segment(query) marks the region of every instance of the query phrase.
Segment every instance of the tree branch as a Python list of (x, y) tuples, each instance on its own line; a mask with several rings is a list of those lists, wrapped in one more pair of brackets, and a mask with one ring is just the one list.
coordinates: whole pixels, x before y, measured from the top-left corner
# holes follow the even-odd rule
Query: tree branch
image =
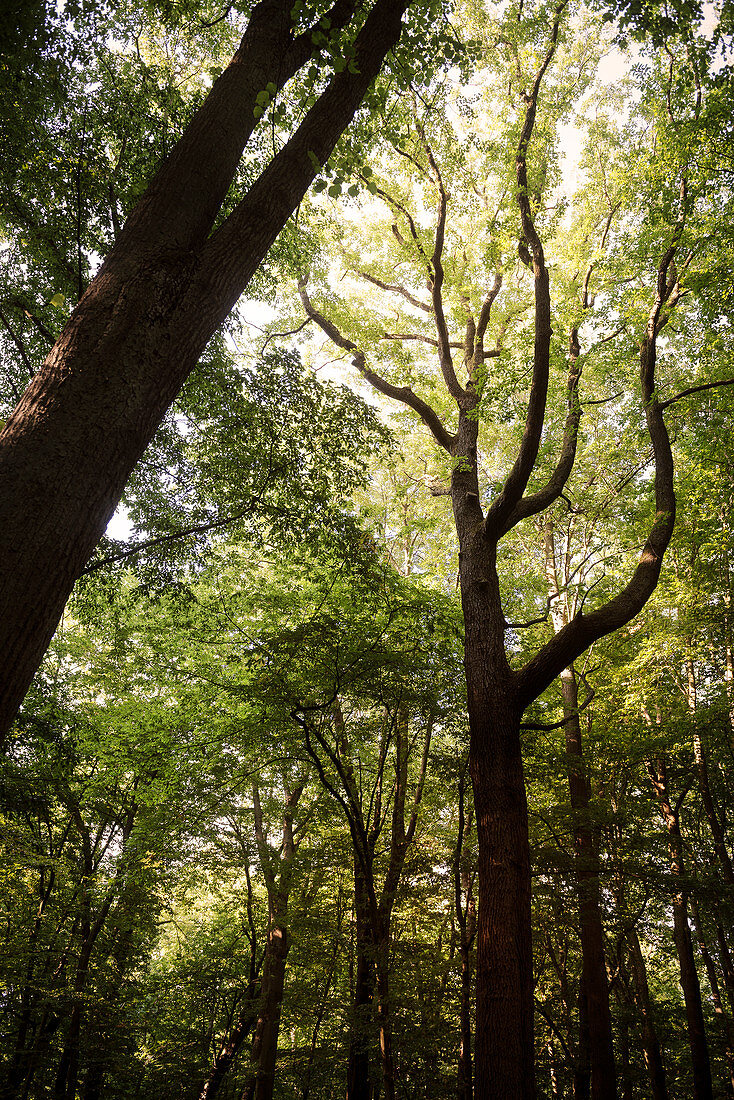
[(661, 410), (664, 410), (673, 404), (682, 399), (693, 394), (718, 387), (722, 387), (734, 385), (734, 379), (728, 379), (704, 384), (689, 388), (683, 391), (675, 396), (660, 403)]
[(534, 225), (528, 190), (526, 157), (535, 122), (538, 96), (542, 79), (555, 52), (559, 32), (561, 15), (567, 0), (562, 0), (556, 7), (549, 48), (538, 72), (531, 93), (526, 97), (527, 108), (516, 156), (517, 200), (520, 211), (524, 237), (531, 249), (535, 283), (535, 331), (533, 373), (524, 431), (516, 459), (501, 491), (490, 507), (485, 522), (485, 534), (491, 539), (498, 540), (506, 529), (506, 523), (522, 496), (537, 459), (545, 414), (549, 376), (551, 325), (549, 277), (545, 263), (543, 247)]
[(299, 292), (304, 309), (308, 315), (326, 334), (336, 345), (353, 354), (353, 364), (360, 372), (379, 392), (412, 408), (421, 418), (441, 446), (449, 452), (455, 438), (447, 431), (435, 410), (420, 398), (408, 387), (395, 386), (367, 367), (364, 353), (349, 339), (341, 334), (338, 328), (313, 306), (308, 295), (305, 283), (299, 282)]
[(364, 279), (381, 289), (399, 294), (415, 307), (427, 313), (432, 313), (431, 306), (421, 301), (405, 288), (399, 285), (386, 283), (363, 271), (357, 273)]
[(517, 673), (518, 699), (523, 708), (539, 695), (565, 667), (569, 666), (594, 641), (624, 625), (637, 615), (649, 598), (657, 585), (664, 553), (672, 535), (675, 519), (676, 503), (673, 478), (673, 460), (669, 437), (655, 389), (656, 343), (663, 306), (673, 296), (677, 283), (674, 261), (676, 248), (685, 222), (686, 210), (686, 187), (681, 183), (681, 214), (674, 229), (671, 242), (658, 267), (657, 296), (649, 315), (645, 334), (640, 345), (640, 380), (642, 400), (655, 463), (655, 492), (656, 514), (635, 572), (625, 587), (612, 599), (587, 615), (581, 610)]

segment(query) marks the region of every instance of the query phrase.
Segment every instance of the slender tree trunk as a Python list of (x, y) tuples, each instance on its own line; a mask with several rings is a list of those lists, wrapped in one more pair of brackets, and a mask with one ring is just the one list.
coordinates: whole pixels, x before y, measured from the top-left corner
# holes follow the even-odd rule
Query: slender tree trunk
[(628, 937), (630, 962), (635, 998), (642, 1022), (643, 1053), (649, 1077), (652, 1100), (669, 1100), (667, 1085), (660, 1045), (655, 1026), (645, 963), (637, 933), (633, 927)]
[(378, 1022), (382, 1075), (382, 1085), (384, 1090), (385, 1100), (395, 1100), (395, 1071), (393, 1054), (392, 1025), (390, 1006), (389, 975), (389, 941), (386, 937), (379, 945), (377, 954), (376, 983), (378, 1006)]
[(724, 833), (711, 791), (707, 758), (698, 722), (697, 705), (697, 686), (695, 668), (691, 654), (686, 657), (686, 693), (689, 712), (692, 723), (692, 736), (694, 757), (700, 794), (713, 839), (714, 847), (724, 881), (728, 886), (734, 886), (734, 870), (726, 844)]
[(472, 968), (472, 946), (461, 943), (459, 947), (461, 963), (460, 1027), (460, 1047), (457, 1080), (457, 1100), (472, 1100), (473, 1093), (472, 1080), (472, 1064), (471, 1047), (472, 1043), (471, 1026)]
[[(694, 957), (692, 940), (688, 917), (688, 898), (686, 890), (681, 883), (673, 898), (673, 935), (679, 961), (680, 977), (686, 1012), (688, 1037), (691, 1054), (694, 1100), (713, 1100), (713, 1095), (709, 1053), (706, 1039), (700, 985)], [(658, 800), (661, 815), (665, 823), (668, 834), (671, 868), (674, 878), (681, 881), (685, 872), (678, 806), (674, 805), (668, 790), (665, 759), (661, 757), (654, 764), (648, 763), (648, 769)]]
[(620, 1033), (621, 1070), (622, 1090), (621, 1096), (623, 1100), (633, 1100), (634, 1095), (630, 1062), (629, 1031), (629, 1020), (625, 1017), (621, 1020)]
[(587, 1004), (589, 1047), (591, 1075), (591, 1095), (594, 1100), (617, 1100), (616, 1074), (602, 923), (598, 857), (595, 850), (590, 820), (590, 798), (584, 763), (581, 729), (578, 714), (578, 689), (574, 669), (570, 667), (561, 673), (566, 745), (571, 806), (574, 819), (575, 867), (578, 897), (580, 930), (583, 965), (583, 985)]
[(258, 1014), (257, 1002), (254, 998), (254, 990), (251, 990), (252, 996), (247, 999), (239, 1014), (236, 1022), (214, 1060), (208, 1076), (199, 1093), (199, 1100), (211, 1100), (217, 1093), (241, 1047), (257, 1022)]
[(591, 1093), (591, 1083), (592, 1069), (590, 1055), (589, 1019), (588, 1006), (588, 1000), (586, 995), (583, 968), (582, 971), (578, 1000), (578, 1028), (579, 1034), (576, 1058), (573, 1073), (573, 1100), (589, 1100)]
[(718, 906), (714, 906), (714, 916), (718, 947), (730, 1011), (734, 1017), (734, 961), (729, 948), (721, 913)]
[(360, 861), (355, 853), (354, 864), (355, 894), (355, 974), (352, 1029), (349, 1051), (347, 1073), (347, 1100), (372, 1100), (372, 1086), (370, 1076), (369, 1037), (375, 985), (374, 958), (374, 947), (371, 940), (364, 875)]
[(460, 1027), (460, 1045), (457, 1078), (457, 1100), (473, 1100), (471, 1003), (472, 991), (472, 962), (474, 941), (476, 936), (476, 909), (473, 891), (473, 877), (467, 856), (468, 841), (471, 831), (473, 815), (464, 813), (466, 772), (463, 768), (459, 780), (458, 803), (458, 830), (453, 869), (456, 919), (459, 929), (459, 951), (461, 962)]
[[(574, 666), (570, 665), (560, 673), (570, 801), (572, 814), (575, 857), (575, 873), (582, 955), (582, 985), (586, 1003), (592, 1100), (617, 1100), (616, 1075), (601, 910), (598, 857), (595, 848), (590, 816), (590, 795), (586, 772), (579, 709), (578, 685)], [(569, 606), (568, 585), (570, 551), (557, 548), (553, 522), (546, 522), (543, 533), (552, 622), (556, 634), (567, 625), (576, 609)], [(577, 351), (577, 334), (570, 353)]]
[(722, 1001), (716, 969), (706, 941), (703, 927), (695, 897), (690, 900), (691, 913), (699, 946), (706, 970), (716, 1017), (720, 1024), (725, 1044), (725, 1056), (729, 1074), (729, 1085), (732, 1096), (734, 1094), (734, 1026), (726, 1011)]

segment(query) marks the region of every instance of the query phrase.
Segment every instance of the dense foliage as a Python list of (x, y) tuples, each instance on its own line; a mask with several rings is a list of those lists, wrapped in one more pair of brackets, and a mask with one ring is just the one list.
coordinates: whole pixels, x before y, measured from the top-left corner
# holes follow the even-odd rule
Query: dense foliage
[[(589, 647), (526, 711), (521, 729), (532, 855), (536, 1094), (542, 1098), (601, 1096), (590, 1033), (582, 927), (589, 897), (599, 906), (616, 1078), (604, 1096), (706, 1099), (734, 1096), (734, 653), (731, 389), (734, 248), (728, 10), (709, 28), (695, 5), (620, 4), (615, 11), (629, 54), (598, 10), (524, 3), (434, 6), (430, 34), (410, 12), (404, 36), (312, 191), (282, 233), (244, 302), (210, 343), (133, 475), (125, 495), (126, 539), (105, 538), (85, 570), (0, 761), (0, 1098), (125, 1099), (470, 1097), (479, 880), (456, 539), (447, 488), (461, 463), (440, 447), (457, 416), (443, 360), (442, 331), (477, 394), (479, 496), (485, 508), (500, 490), (524, 436), (534, 348), (533, 277), (525, 223), (536, 226), (545, 250), (553, 312), (547, 411), (530, 490), (547, 483), (572, 425), (576, 462), (561, 493), (507, 534), (497, 560), (510, 665), (517, 669), (583, 611), (603, 604), (627, 581), (652, 522), (651, 455), (638, 388), (639, 354), (654, 297), (667, 289), (655, 387), (674, 442), (678, 520), (657, 590), (637, 618)], [(0, 387), (4, 410), (14, 407), (140, 194), (236, 45), (248, 8), (191, 3), (19, 5), (17, 21), (0, 23), (2, 97)], [(318, 58), (281, 93), (261, 90), (257, 141), (240, 165), (225, 214), (322, 89), (322, 64), (353, 64), (326, 19)], [(536, 105), (530, 92), (556, 19), (561, 29)], [(533, 222), (520, 222), (516, 178), (519, 140)], [(488, 300), (484, 357), (469, 355)], [(520, 140), (531, 100), (538, 117), (527, 149)], [(291, 16), (307, 25), (314, 13), (298, 0)]]

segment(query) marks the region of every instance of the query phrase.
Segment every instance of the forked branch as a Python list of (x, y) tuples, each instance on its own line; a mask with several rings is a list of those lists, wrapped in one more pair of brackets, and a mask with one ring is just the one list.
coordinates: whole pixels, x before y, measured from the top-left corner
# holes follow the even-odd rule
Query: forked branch
[(518, 699), (523, 708), (540, 695), (556, 676), (596, 640), (626, 624), (637, 615), (652, 594), (658, 582), (664, 554), (673, 532), (676, 506), (673, 477), (673, 460), (669, 436), (663, 417), (663, 407), (655, 393), (656, 344), (663, 308), (680, 297), (675, 270), (675, 254), (685, 221), (686, 194), (684, 184), (681, 188), (681, 215), (674, 231), (671, 244), (660, 262), (657, 282), (658, 294), (649, 315), (645, 333), (640, 344), (640, 380), (643, 405), (654, 457), (656, 515), (643, 548), (639, 562), (629, 582), (615, 597), (587, 615), (581, 610), (517, 673)]
[(533, 371), (524, 431), (516, 459), (502, 489), (490, 507), (485, 522), (485, 532), (490, 539), (497, 541), (505, 529), (508, 519), (522, 497), (537, 459), (545, 416), (549, 375), (551, 326), (551, 312), (549, 280), (542, 244), (534, 224), (528, 189), (527, 164), (527, 151), (534, 127), (538, 97), (542, 79), (555, 52), (559, 33), (561, 16), (567, 0), (561, 0), (556, 9), (549, 48), (537, 74), (531, 92), (526, 98), (526, 113), (516, 155), (517, 202), (520, 210), (523, 234), (531, 252), (535, 283), (535, 333)]
[(429, 429), (438, 443), (446, 450), (450, 452), (455, 439), (447, 430), (435, 410), (418, 396), (408, 386), (396, 386), (383, 378), (367, 366), (364, 352), (352, 341), (343, 335), (334, 323), (329, 320), (313, 306), (308, 295), (306, 284), (302, 280), (299, 284), (299, 292), (304, 309), (308, 315), (336, 345), (353, 354), (353, 364), (370, 384), (383, 395), (398, 401), (411, 408), (418, 414)]

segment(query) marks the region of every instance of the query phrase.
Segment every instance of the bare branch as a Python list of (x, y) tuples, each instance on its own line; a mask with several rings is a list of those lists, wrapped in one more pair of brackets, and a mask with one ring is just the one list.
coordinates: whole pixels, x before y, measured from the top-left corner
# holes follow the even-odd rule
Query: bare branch
[(719, 387), (734, 385), (734, 379), (728, 379), (704, 384), (689, 388), (681, 392), (672, 398), (660, 403), (661, 410), (664, 410), (673, 404), (682, 399), (696, 393)]
[(386, 283), (363, 271), (357, 272), (361, 277), (381, 289), (399, 294), (415, 307), (420, 309), (427, 313), (432, 313), (432, 306), (422, 302), (413, 295), (405, 288), (399, 285)]
[[(380, 339), (384, 340), (399, 341), (415, 341), (427, 343), (435, 347), (439, 346), (437, 340), (428, 336), (419, 334), (392, 334), (385, 332)], [(450, 347), (458, 349), (462, 349), (465, 344), (458, 342), (451, 342)]]
[(420, 398), (408, 387), (399, 387), (389, 382), (367, 367), (364, 353), (353, 341), (342, 335), (338, 328), (313, 306), (308, 295), (305, 283), (301, 282), (299, 286), (299, 292), (304, 309), (308, 315), (336, 345), (353, 354), (353, 364), (367, 380), (381, 393), (410, 407), (418, 414), (429, 429), (438, 443), (449, 452), (454, 442), (454, 438), (447, 430), (435, 410)]
[(532, 253), (535, 282), (535, 336), (533, 372), (524, 431), (516, 459), (500, 493), (491, 506), (485, 521), (485, 531), (488, 537), (498, 539), (506, 529), (506, 523), (522, 496), (537, 458), (545, 415), (549, 375), (551, 326), (549, 278), (542, 245), (534, 225), (529, 197), (526, 156), (535, 121), (538, 96), (542, 79), (555, 51), (559, 32), (561, 15), (567, 0), (562, 0), (556, 7), (550, 45), (537, 75), (531, 93), (526, 97), (527, 108), (516, 156), (517, 200), (521, 215), (523, 233)]
[(547, 597), (546, 606), (546, 610), (543, 615), (533, 619), (521, 622), (505, 622), (505, 629), (522, 629), (545, 622), (548, 620), (552, 603), (555, 595)]
[(269, 343), (274, 340), (283, 338), (297, 334), (302, 331), (311, 320), (309, 317), (304, 322), (292, 330), (288, 330), (283, 332), (274, 332), (267, 336), (260, 349), (260, 356), (264, 355), (265, 350)]

